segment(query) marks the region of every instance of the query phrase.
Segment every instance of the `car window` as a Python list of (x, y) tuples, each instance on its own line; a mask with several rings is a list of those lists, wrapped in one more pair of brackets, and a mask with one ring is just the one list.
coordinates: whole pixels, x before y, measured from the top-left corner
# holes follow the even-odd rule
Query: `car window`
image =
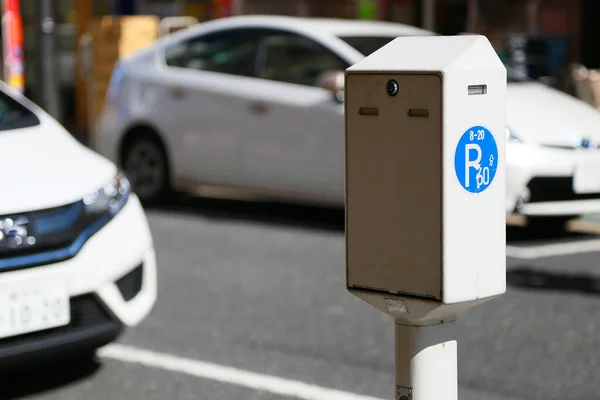
[(357, 50), (365, 56), (369, 56), (374, 52), (390, 42), (395, 39), (395, 37), (385, 36), (340, 36), (339, 38)]
[(332, 52), (321, 45), (305, 37), (286, 33), (273, 33), (264, 38), (261, 44), (262, 58), (262, 66), (259, 76), (264, 79), (310, 86), (318, 86), (319, 78), (324, 72), (336, 70), (344, 70), (350, 66)]
[(239, 29), (213, 33), (185, 41), (168, 47), (165, 52), (165, 61), (168, 66), (186, 68), (204, 71), (210, 71), (245, 76), (255, 76), (256, 51), (258, 43), (258, 31), (247, 29)]
[(0, 131), (3, 131), (17, 129), (35, 126), (40, 124), (40, 121), (36, 115), (31, 111), (4, 92), (0, 92)]

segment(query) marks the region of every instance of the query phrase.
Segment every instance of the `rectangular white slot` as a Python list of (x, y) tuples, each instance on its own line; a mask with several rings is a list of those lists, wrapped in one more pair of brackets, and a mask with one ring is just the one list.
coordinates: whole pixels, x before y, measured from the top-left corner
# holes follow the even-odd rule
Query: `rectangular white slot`
[(483, 84), (484, 85), (469, 85), (468, 88), (468, 95), (483, 95), (487, 93), (487, 85)]

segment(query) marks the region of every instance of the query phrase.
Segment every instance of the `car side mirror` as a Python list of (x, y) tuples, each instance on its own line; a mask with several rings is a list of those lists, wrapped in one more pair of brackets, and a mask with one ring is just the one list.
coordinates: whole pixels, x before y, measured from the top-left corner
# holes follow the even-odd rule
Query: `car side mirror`
[(345, 78), (344, 71), (328, 71), (321, 75), (318, 86), (329, 91), (333, 94), (337, 102), (344, 103), (344, 87), (345, 83), (344, 80)]

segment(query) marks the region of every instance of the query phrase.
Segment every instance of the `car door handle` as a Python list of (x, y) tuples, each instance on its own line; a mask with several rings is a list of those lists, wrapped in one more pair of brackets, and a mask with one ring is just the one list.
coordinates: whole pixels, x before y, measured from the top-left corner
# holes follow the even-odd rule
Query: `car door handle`
[(252, 102), (249, 107), (250, 110), (253, 114), (262, 115), (266, 114), (268, 111), (268, 107), (266, 103), (260, 102)]
[(179, 87), (175, 87), (170, 90), (171, 94), (172, 97), (176, 99), (180, 99), (184, 97), (185, 97), (185, 92), (183, 88)]

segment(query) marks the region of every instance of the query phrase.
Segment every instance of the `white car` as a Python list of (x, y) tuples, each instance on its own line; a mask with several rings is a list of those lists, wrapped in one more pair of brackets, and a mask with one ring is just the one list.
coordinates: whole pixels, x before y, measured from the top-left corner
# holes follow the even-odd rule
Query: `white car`
[(0, 199), (0, 367), (22, 365), (69, 355), (93, 354), (94, 350), (116, 339), (123, 330), (136, 325), (149, 314), (155, 303), (157, 295), (157, 270), (153, 240), (143, 208), (127, 179), (113, 163), (78, 142), (54, 119), (22, 95), (0, 81), (0, 161), (2, 195)]
[[(158, 200), (171, 189), (195, 191), (204, 186), (237, 188), (268, 196), (285, 196), (291, 199), (344, 204), (344, 135), (342, 71), (398, 36), (434, 35), (435, 33), (396, 23), (269, 16), (239, 16), (202, 23), (158, 40), (150, 47), (120, 61), (114, 70), (107, 100), (97, 127), (97, 150), (124, 168), (143, 201)], [(508, 143), (506, 212), (532, 216), (570, 217), (581, 214), (600, 212), (600, 151), (595, 147), (600, 141), (600, 113), (582, 101), (537, 82), (520, 79), (509, 69), (507, 124), (506, 139)]]

